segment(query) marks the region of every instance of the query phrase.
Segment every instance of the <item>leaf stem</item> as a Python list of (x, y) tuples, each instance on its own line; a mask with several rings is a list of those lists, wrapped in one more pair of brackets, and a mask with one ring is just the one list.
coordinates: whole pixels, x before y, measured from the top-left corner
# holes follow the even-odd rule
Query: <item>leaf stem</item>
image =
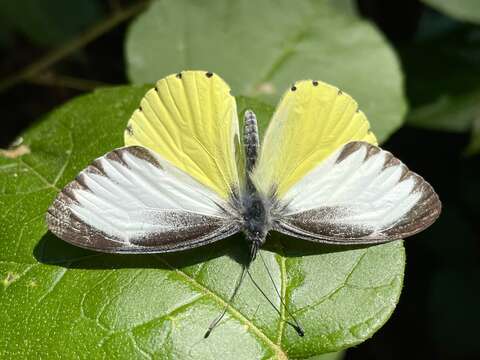
[(104, 87), (112, 85), (97, 81), (79, 78), (63, 75), (51, 73), (46, 74), (40, 74), (36, 76), (29, 78), (25, 79), (25, 80), (34, 84), (47, 86), (51, 86), (62, 87), (82, 91), (91, 91), (99, 87)]
[(138, 2), (131, 6), (115, 12), (109, 17), (93, 26), (77, 37), (68, 42), (61, 47), (53, 50), (49, 52), (44, 56), (13, 75), (3, 79), (0, 83), (0, 93), (24, 81), (32, 78), (43, 71), (86, 45), (114, 28), (121, 23), (143, 10), (149, 2), (149, 0)]

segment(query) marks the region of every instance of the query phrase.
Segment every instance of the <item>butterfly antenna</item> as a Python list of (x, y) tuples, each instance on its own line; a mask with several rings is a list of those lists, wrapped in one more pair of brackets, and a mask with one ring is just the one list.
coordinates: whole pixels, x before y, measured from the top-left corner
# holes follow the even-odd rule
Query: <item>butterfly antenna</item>
[[(299, 336), (303, 337), (304, 335), (304, 331), (302, 327), (298, 321), (295, 317), (289, 310), (287, 306), (284, 301), (284, 300), (277, 287), (269, 269), (264, 259), (263, 255), (259, 252), (260, 257), (263, 264), (271, 281), (284, 309), (294, 322), (294, 324), (288, 321), (286, 322), (288, 323), (294, 328)], [(277, 311), (278, 313), (278, 308)]]
[(247, 266), (248, 265), (243, 265), (241, 274), (237, 280), (235, 287), (230, 297), (223, 310), (218, 317), (214, 319), (208, 328), (205, 334), (204, 333), (204, 338), (208, 338), (209, 334), (210, 335), (214, 328), (218, 326), (218, 325), (225, 315), (228, 308), (230, 306), (234, 299), (245, 277), (246, 272), (248, 271)]
[[(282, 315), (280, 311), (277, 306), (273, 303), (263, 290), (254, 279), (249, 270), (247, 268), (247, 273), (249, 277), (254, 285), (269, 303), (272, 307), (278, 314), (281, 319)], [(298, 335), (302, 337), (304, 336), (304, 332), (300, 325), (291, 322), (287, 320), (285, 320), (286, 323), (294, 328)], [(294, 321), (297, 322), (295, 318), (294, 317)]]

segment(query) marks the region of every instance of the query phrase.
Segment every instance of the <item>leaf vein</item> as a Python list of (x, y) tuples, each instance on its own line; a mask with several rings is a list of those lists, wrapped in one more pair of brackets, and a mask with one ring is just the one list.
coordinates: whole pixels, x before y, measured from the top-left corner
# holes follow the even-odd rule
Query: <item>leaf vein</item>
[(227, 310), (233, 318), (249, 327), (256, 336), (269, 346), (276, 354), (279, 359), (287, 359), (287, 356), (281, 347), (276, 344), (254, 324), (241, 313), (230, 305), (222, 298), (211, 290), (181, 270), (174, 267), (163, 258), (154, 254), (153, 256), (178, 274), (183, 281), (192, 285), (203, 292), (223, 307), (223, 306), (227, 306)]
[(21, 163), (31, 171), (42, 181), (47, 185), (52, 188), (58, 191), (60, 191), (60, 189), (58, 187), (51, 183), (41, 174), (34, 168), (30, 165), (20, 158), (17, 160)]

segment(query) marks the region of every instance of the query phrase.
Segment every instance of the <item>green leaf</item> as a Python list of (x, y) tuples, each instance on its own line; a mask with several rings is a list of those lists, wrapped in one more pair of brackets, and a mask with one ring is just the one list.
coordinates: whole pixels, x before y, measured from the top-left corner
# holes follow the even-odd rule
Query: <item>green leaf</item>
[(480, 112), (476, 113), (477, 117), (474, 122), (472, 132), (471, 139), (469, 144), (465, 152), (469, 155), (474, 155), (480, 153)]
[(438, 15), (433, 15), (424, 19), (426, 23), (425, 28), (439, 28), (443, 30), (430, 36), (418, 39), (414, 44), (403, 48), (400, 52), (407, 77), (407, 91), (412, 111), (407, 118), (407, 124), (417, 127), (454, 132), (466, 132), (471, 129), (473, 120), (480, 114), (480, 59), (478, 50), (480, 43), (480, 31), (477, 27), (471, 26), (437, 25), (445, 23), (445, 18)]
[(301, 79), (315, 78), (334, 84), (352, 95), (358, 102), (371, 121), (373, 130), (382, 142), (401, 125), (406, 109), (406, 105), (403, 93), (403, 80), (396, 56), (381, 34), (370, 24), (354, 14), (351, 3), (343, 2), (303, 0), (293, 1), (246, 0), (240, 2), (179, 0), (174, 2), (161, 0), (153, 2), (150, 8), (131, 24), (126, 44), (126, 53), (129, 77), (135, 83), (152, 82), (168, 74), (187, 69), (207, 69), (215, 72), (226, 79), (236, 94), (260, 98), (274, 104), (285, 90), (294, 82)]
[(455, 132), (467, 132), (471, 130), (474, 119), (480, 115), (480, 90), (460, 95), (451, 95), (445, 94), (441, 96), (433, 102), (413, 109), (408, 118), (408, 124), (421, 128)]
[[(0, 358), (37, 358), (39, 353), (46, 358), (133, 358), (256, 359), (306, 358), (343, 349), (361, 342), (370, 337), (389, 318), (398, 300), (402, 286), (405, 256), (402, 241), (368, 247), (339, 247), (323, 246), (273, 234), (262, 253), (289, 307), (305, 328), (306, 334), (302, 339), (284, 323), (247, 278), (224, 320), (208, 339), (203, 339), (203, 334), (210, 323), (222, 310), (240, 270), (237, 259), (247, 256), (247, 248), (242, 236), (235, 236), (211, 246), (170, 255), (120, 255), (95, 253), (69, 245), (48, 232), (44, 220), (46, 210), (58, 191), (95, 158), (123, 144), (123, 129), (147, 88), (134, 86), (103, 89), (71, 101), (46, 117), (23, 135), (24, 155), (14, 158), (0, 157), (0, 322), (2, 326)], [(261, 261), (252, 264), (252, 275), (278, 307), (279, 301)], [(271, 116), (269, 106), (241, 98), (238, 106), (255, 108), (262, 123)]]
[(38, 45), (49, 46), (59, 44), (69, 39), (83, 30), (101, 17), (102, 10), (98, 0), (67, 1), (61, 0), (17, 0), (13, 1), (9, 0), (0, 0), (0, 6), (2, 10), (0, 14), (0, 20), (7, 25), (11, 30), (15, 30), (26, 36)]
[(448, 0), (423, 0), (423, 2), (429, 5), (437, 10), (460, 20), (468, 21), (476, 23), (480, 23), (480, 8), (478, 0), (454, 0), (456, 1)]

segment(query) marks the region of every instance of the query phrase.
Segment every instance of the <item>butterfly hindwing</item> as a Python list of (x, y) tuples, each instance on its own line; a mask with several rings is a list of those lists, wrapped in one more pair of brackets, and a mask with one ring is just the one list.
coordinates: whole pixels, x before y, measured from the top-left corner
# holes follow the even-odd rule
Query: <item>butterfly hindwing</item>
[(351, 141), (364, 141), (377, 145), (376, 138), (370, 130), (370, 126), (363, 112), (359, 111), (357, 103), (347, 94), (332, 86), (322, 82), (309, 80), (297, 82), (283, 97), (269, 125), (262, 143), (262, 148), (256, 168), (253, 173), (254, 182), (262, 193), (269, 194), (274, 190), (278, 197), (282, 197), (290, 187), (341, 146)]
[(430, 185), (418, 175), (408, 170), (408, 168), (390, 153), (366, 142), (351, 142), (341, 147), (290, 188), (274, 210), (274, 229), (298, 237), (314, 241), (341, 244), (355, 244), (384, 242), (412, 235), (431, 225), (440, 214), (441, 205), (438, 197)]
[(144, 253), (176, 251), (203, 245), (231, 235), (239, 230), (234, 211), (218, 194), (150, 150), (136, 145), (115, 150), (97, 159), (60, 192), (47, 213), (47, 222), (51, 231), (61, 238), (75, 245), (99, 251), (125, 253)]
[(239, 126), (235, 99), (230, 93), (230, 88), (218, 75), (203, 71), (185, 71), (175, 75), (171, 75), (158, 81), (155, 88), (148, 91), (142, 100), (139, 109), (134, 112), (129, 122), (124, 136), (126, 145), (138, 145), (146, 147), (159, 154), (173, 165), (187, 173), (203, 184), (216, 191), (224, 200), (239, 189), (239, 177), (236, 158), (239, 146)]

